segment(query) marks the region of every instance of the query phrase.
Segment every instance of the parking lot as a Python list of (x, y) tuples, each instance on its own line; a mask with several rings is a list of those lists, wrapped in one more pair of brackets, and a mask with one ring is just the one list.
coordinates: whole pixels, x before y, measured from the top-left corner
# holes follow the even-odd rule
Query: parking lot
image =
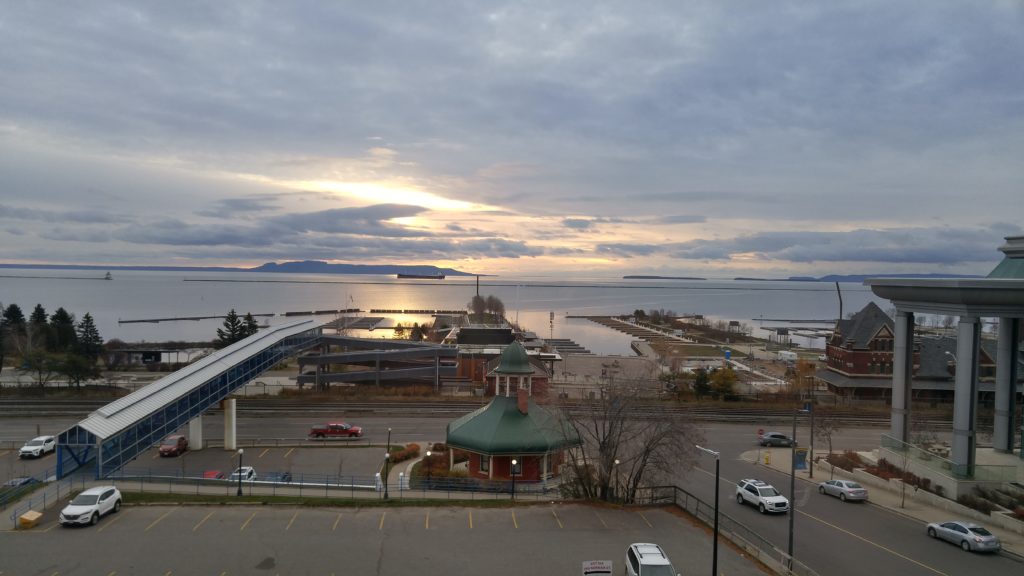
[[(309, 508), (285, 506), (131, 506), (130, 499), (119, 513), (104, 517), (96, 527), (64, 528), (52, 517), (35, 530), (0, 532), (0, 574), (92, 575), (161, 574), (207, 574), (224, 576), (248, 574), (313, 575), (370, 574), (433, 574), (554, 575), (579, 574), (584, 560), (613, 560), (616, 574), (620, 573), (626, 546), (633, 542), (656, 542), (664, 548), (680, 574), (705, 574), (711, 569), (711, 539), (707, 531), (667, 508), (625, 509), (569, 504), (550, 504), (497, 508), (420, 507), (358, 508)], [(766, 573), (723, 543), (720, 549), (720, 572), (729, 575)]]

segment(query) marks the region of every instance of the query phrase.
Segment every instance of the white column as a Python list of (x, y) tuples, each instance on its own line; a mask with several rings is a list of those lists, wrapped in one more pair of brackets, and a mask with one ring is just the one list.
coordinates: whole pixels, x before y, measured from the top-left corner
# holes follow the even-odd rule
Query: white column
[(895, 321), (891, 414), (891, 436), (905, 443), (909, 442), (913, 365), (914, 313), (905, 311), (898, 311)]
[(956, 476), (972, 476), (975, 462), (977, 387), (979, 336), (979, 317), (961, 316), (958, 326), (953, 421), (953, 437), (951, 459), (956, 467), (953, 471)]
[(1018, 377), (1018, 358), (1020, 346), (1020, 318), (999, 318), (995, 394), (995, 408), (993, 438), (993, 446), (996, 452), (1013, 453), (1014, 435), (1013, 427), (1015, 411), (1016, 382)]
[(236, 434), (236, 399), (231, 398), (224, 401), (224, 450), (233, 451), (237, 449)]
[(203, 416), (199, 415), (189, 422), (189, 450), (202, 450), (204, 442), (203, 435)]

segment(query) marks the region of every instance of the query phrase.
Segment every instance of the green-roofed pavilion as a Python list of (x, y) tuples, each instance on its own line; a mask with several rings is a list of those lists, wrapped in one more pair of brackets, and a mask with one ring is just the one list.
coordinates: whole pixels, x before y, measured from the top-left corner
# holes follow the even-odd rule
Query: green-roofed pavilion
[(525, 349), (517, 342), (512, 342), (503, 352), (497, 367), (489, 375), (495, 377), (495, 397), (485, 406), (448, 424), (446, 442), (448, 446), (469, 452), (469, 474), (474, 478), (504, 480), (514, 478), (523, 482), (547, 482), (557, 477), (566, 449), (581, 443), (579, 438), (558, 414), (536, 403), (532, 395), (532, 379), (536, 368), (528, 359)]

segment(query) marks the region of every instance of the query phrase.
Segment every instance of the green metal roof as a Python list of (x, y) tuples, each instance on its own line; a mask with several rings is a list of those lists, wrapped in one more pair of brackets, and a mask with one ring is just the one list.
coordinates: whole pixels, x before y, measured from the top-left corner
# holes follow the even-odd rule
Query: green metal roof
[(496, 396), (489, 404), (450, 423), (447, 428), (447, 444), (456, 448), (494, 455), (509, 454), (543, 454), (581, 443), (577, 434), (557, 415), (535, 403), (531, 397), (528, 401), (528, 414), (523, 414), (518, 410), (517, 399), (513, 397)]
[(514, 341), (507, 346), (500, 356), (500, 363), (494, 372), (498, 374), (533, 374), (534, 370), (530, 362), (525, 350), (518, 341)]
[(1024, 279), (1024, 259), (1007, 257), (1001, 262), (989, 273), (988, 278), (1017, 279)]

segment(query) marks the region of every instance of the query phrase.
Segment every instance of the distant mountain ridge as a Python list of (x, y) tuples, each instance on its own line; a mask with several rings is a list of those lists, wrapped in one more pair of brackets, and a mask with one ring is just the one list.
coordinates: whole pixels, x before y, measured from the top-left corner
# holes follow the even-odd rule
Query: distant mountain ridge
[(269, 262), (255, 268), (180, 266), (152, 266), (41, 264), (0, 264), (0, 269), (65, 270), (101, 270), (105, 271), (116, 270), (200, 272), (259, 272), (309, 274), (411, 274), (463, 276), (471, 276), (475, 274), (428, 265), (375, 265), (353, 264), (333, 264), (323, 261), (307, 260), (278, 263)]

